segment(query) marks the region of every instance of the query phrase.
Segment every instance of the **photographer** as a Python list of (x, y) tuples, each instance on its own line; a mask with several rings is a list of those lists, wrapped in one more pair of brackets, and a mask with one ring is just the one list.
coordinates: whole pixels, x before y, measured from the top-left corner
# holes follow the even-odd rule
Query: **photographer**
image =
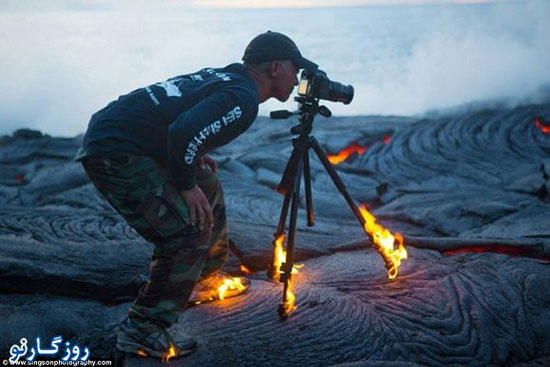
[[(174, 323), (189, 302), (212, 299), (225, 276), (221, 271), (227, 257), (228, 243), (223, 194), (216, 173), (216, 162), (205, 153), (231, 141), (246, 130), (256, 118), (259, 104), (272, 97), (286, 102), (298, 82), (297, 75), (300, 68), (315, 70), (317, 65), (302, 57), (293, 41), (282, 33), (266, 32), (254, 38), (244, 52), (243, 64), (235, 63), (222, 68), (206, 68), (194, 73), (175, 77), (134, 91), (120, 97), (92, 116), (81, 147), (75, 159), (81, 163), (96, 188), (122, 217), (144, 238), (155, 245), (150, 270), (150, 279), (141, 289), (120, 329), (117, 340), (117, 350), (162, 358), (173, 345), (177, 356), (187, 355), (195, 349), (196, 341), (186, 335), (170, 335), (166, 329)], [(249, 281), (241, 278), (242, 287), (233, 290), (228, 296), (234, 296), (248, 289)]]

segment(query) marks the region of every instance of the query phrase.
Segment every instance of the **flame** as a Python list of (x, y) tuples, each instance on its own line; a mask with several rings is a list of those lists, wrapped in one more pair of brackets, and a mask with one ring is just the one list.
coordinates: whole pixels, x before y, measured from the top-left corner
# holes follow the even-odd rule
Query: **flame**
[(242, 264), (241, 263), (240, 268), (241, 273), (246, 274), (254, 274), (255, 272), (246, 267), (246, 266)]
[(550, 134), (550, 126), (547, 126), (543, 124), (540, 120), (541, 119), (537, 119), (539, 118), (535, 119), (535, 126), (539, 128), (541, 131), (542, 132), (546, 134)]
[(218, 296), (220, 300), (224, 300), (226, 292), (229, 290), (233, 290), (237, 289), (240, 290), (244, 290), (245, 286), (242, 284), (241, 279), (240, 277), (234, 277), (230, 278), (225, 278), (222, 283), (218, 288)]
[[(287, 253), (283, 248), (283, 244), (285, 240), (285, 234), (282, 234), (277, 237), (274, 244), (273, 265), (273, 278), (279, 279), (282, 272), (281, 268), (284, 263), (286, 263), (286, 257)], [(292, 279), (288, 279), (288, 284), (287, 289), (285, 295), (286, 302), (281, 302), (280, 307), (282, 308), (282, 312), (285, 317), (297, 309), (295, 302), (296, 298), (295, 294), (293, 290), (293, 286)], [(299, 269), (303, 268), (304, 264), (293, 264), (291, 274), (295, 274), (299, 273)]]
[[(283, 244), (285, 240), (285, 234), (280, 234), (275, 241), (273, 257), (273, 264), (274, 274), (275, 278), (279, 278), (279, 276), (282, 272), (281, 267), (286, 261), (286, 252), (283, 248)], [(297, 270), (301, 268), (305, 265), (301, 264), (294, 264), (292, 269), (291, 274), (296, 274), (300, 272)]]
[(174, 357), (178, 355), (178, 354), (175, 347), (171, 342), (170, 345), (169, 349), (166, 354), (162, 358), (162, 362), (165, 363), (169, 361), (169, 359)]
[(141, 349), (138, 349), (136, 353), (141, 356), (143, 357), (147, 357), (148, 355), (146, 351)]
[(296, 298), (293, 289), (293, 284), (291, 279), (288, 280), (288, 285), (286, 293), (286, 302), (282, 302), (281, 305), (283, 309), (284, 315), (284, 316), (288, 316), (289, 314), (297, 309), (297, 307), (295, 303)]
[(273, 262), (274, 276), (278, 278), (281, 271), (281, 266), (286, 260), (286, 251), (283, 250), (283, 244), (285, 240), (285, 234), (280, 234), (277, 238), (274, 245)]
[[(406, 259), (408, 255), (406, 250), (403, 245), (403, 238), (401, 234), (397, 233), (394, 235), (387, 229), (376, 223), (376, 219), (367, 209), (363, 204), (359, 209), (362, 216), (365, 221), (364, 226), (365, 232), (372, 237), (376, 250), (381, 254), (386, 264), (389, 279), (394, 279), (397, 275), (401, 260)], [(398, 249), (395, 248), (395, 242), (397, 241)]]
[(336, 165), (346, 160), (352, 153), (356, 153), (360, 155), (365, 152), (366, 148), (364, 147), (359, 146), (359, 145), (355, 143), (350, 146), (342, 150), (336, 154), (334, 155), (327, 155), (327, 157), (332, 164)]

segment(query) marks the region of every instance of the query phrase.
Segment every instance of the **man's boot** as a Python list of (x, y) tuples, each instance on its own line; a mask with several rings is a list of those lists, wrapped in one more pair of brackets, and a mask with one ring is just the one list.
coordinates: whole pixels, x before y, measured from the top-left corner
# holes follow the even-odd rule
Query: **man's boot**
[(177, 357), (184, 356), (193, 352), (196, 348), (197, 342), (192, 338), (182, 334), (175, 336), (170, 335), (167, 330), (155, 325), (148, 324), (146, 325), (134, 326), (131, 320), (127, 318), (120, 324), (120, 330), (118, 334), (116, 348), (120, 351), (127, 353), (143, 356), (148, 356), (166, 359), (170, 357)]

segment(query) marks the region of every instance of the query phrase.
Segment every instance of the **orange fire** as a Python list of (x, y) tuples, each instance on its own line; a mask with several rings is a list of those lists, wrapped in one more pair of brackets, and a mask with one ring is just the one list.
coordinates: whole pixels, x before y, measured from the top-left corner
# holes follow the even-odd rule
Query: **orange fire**
[(242, 284), (241, 279), (240, 277), (233, 277), (231, 278), (225, 278), (222, 283), (218, 288), (218, 296), (220, 300), (223, 300), (228, 290), (244, 290), (245, 286)]
[[(278, 279), (281, 272), (281, 267), (286, 261), (286, 252), (283, 248), (283, 244), (285, 240), (285, 234), (281, 234), (275, 241), (273, 258), (274, 279)], [(304, 264), (294, 264), (292, 269), (291, 274), (295, 274), (299, 273), (298, 269), (302, 268)]]
[(283, 244), (285, 240), (285, 234), (280, 234), (275, 241), (273, 252), (273, 274), (274, 278), (278, 279), (281, 271), (281, 266), (286, 260), (286, 252), (283, 248)]
[(336, 165), (346, 160), (351, 154), (356, 153), (360, 155), (365, 152), (366, 148), (364, 147), (359, 146), (359, 145), (355, 143), (350, 146), (342, 150), (336, 154), (334, 155), (327, 155), (327, 157), (332, 164)]
[(175, 347), (171, 342), (170, 345), (170, 346), (168, 351), (165, 356), (163, 356), (161, 360), (164, 363), (168, 362), (170, 358), (177, 356), (178, 354)]
[[(397, 275), (399, 266), (402, 260), (407, 258), (407, 251), (403, 245), (403, 238), (401, 234), (397, 233), (394, 235), (387, 229), (376, 223), (376, 219), (367, 209), (364, 205), (361, 205), (359, 209), (361, 214), (365, 221), (364, 225), (364, 229), (367, 234), (372, 237), (376, 250), (381, 254), (386, 264), (388, 271), (388, 279), (394, 279)], [(395, 248), (396, 244), (397, 240), (397, 248)]]
[(255, 272), (251, 270), (247, 267), (241, 263), (240, 268), (241, 273), (246, 274), (254, 274)]
[(290, 278), (288, 281), (288, 285), (286, 293), (286, 302), (281, 303), (281, 305), (284, 311), (284, 315), (285, 317), (289, 315), (289, 314), (297, 309), (297, 307), (295, 303), (296, 298), (294, 293), (293, 288), (292, 280)]
[(143, 357), (147, 357), (148, 355), (146, 351), (141, 349), (138, 349), (136, 353), (141, 356)]
[(541, 119), (537, 119), (539, 118), (535, 119), (535, 126), (539, 128), (541, 131), (542, 132), (546, 134), (550, 134), (550, 126), (547, 126), (543, 124), (540, 120)]
[[(274, 244), (273, 263), (272, 269), (273, 269), (272, 275), (274, 279), (279, 279), (282, 272), (281, 267), (286, 261), (286, 257), (287, 253), (283, 248), (283, 244), (285, 240), (285, 234), (282, 234), (277, 237)], [(281, 305), (284, 311), (284, 315), (287, 316), (298, 308), (295, 304), (296, 298), (293, 289), (292, 279), (289, 279), (285, 297), (287, 302), (281, 303)], [(291, 274), (297, 274), (304, 265), (302, 264), (294, 264), (291, 271)]]

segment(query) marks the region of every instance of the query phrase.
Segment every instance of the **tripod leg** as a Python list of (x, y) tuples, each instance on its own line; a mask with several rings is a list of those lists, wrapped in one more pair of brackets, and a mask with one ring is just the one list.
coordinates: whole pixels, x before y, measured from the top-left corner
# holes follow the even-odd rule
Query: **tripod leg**
[(291, 212), (290, 217), (289, 232), (287, 245), (286, 262), (282, 266), (281, 282), (284, 282), (284, 286), (283, 299), (279, 306), (278, 311), (281, 318), (285, 319), (291, 312), (295, 310), (294, 299), (294, 295), (292, 291), (292, 285), (291, 281), (293, 265), (293, 249), (295, 241), (295, 237), (297, 221), (297, 215), (299, 200), (301, 175), (302, 173), (302, 160), (300, 160), (298, 164), (294, 185), (294, 189), (292, 195)]
[[(407, 258), (407, 252), (403, 246), (403, 237), (399, 234), (392, 235), (388, 230), (378, 226), (382, 232), (379, 231), (375, 233), (367, 229), (367, 223), (368, 219), (365, 219), (347, 191), (342, 181), (315, 138), (310, 139), (310, 145), (314, 150), (323, 165), (340, 192), (344, 197), (356, 217), (364, 229), (366, 234), (370, 237), (371, 242), (376, 250), (380, 253), (388, 270), (388, 277), (393, 280), (397, 275), (398, 268), (401, 260)], [(389, 236), (384, 234), (385, 239), (392, 239), (391, 247), (387, 247), (387, 243), (382, 243), (381, 239), (381, 233), (389, 232)], [(395, 249), (395, 242), (396, 240), (399, 248)]]
[(278, 192), (285, 195), (279, 220), (277, 230), (274, 234), (274, 238), (272, 242), (273, 246), (273, 256), (271, 264), (272, 264), (267, 270), (267, 274), (270, 279), (275, 279), (279, 278), (279, 259), (275, 259), (279, 253), (279, 249), (284, 241), (284, 234), (288, 211), (294, 188), (296, 177), (299, 177), (298, 168), (299, 164), (302, 162), (303, 156), (307, 151), (306, 144), (300, 144), (297, 140), (293, 140), (294, 147), (288, 162), (286, 166), (280, 183), (277, 189)]
[[(271, 279), (275, 279), (279, 277), (279, 266), (275, 265), (276, 261), (275, 256), (276, 258), (277, 248), (282, 245), (276, 242), (281, 241), (279, 238), (284, 235), (286, 222), (289, 206), (293, 191), (292, 185), (289, 190), (285, 194), (278, 225), (277, 230), (274, 234), (274, 238), (272, 242), (273, 246), (273, 257), (271, 263), (267, 270), (267, 276)], [(282, 240), (284, 243), (284, 238)]]
[(304, 181), (305, 189), (306, 204), (307, 216), (307, 225), (310, 227), (314, 226), (314, 215), (312, 198), (311, 185), (311, 178), (309, 156), (309, 150), (304, 151), (303, 162)]
[(286, 194), (287, 192), (292, 190), (294, 182), (296, 175), (298, 164), (303, 158), (304, 153), (307, 149), (306, 147), (307, 141), (304, 142), (302, 138), (293, 139), (293, 149), (291, 155), (283, 173), (283, 175), (279, 184), (277, 187), (277, 191), (282, 194)]
[(293, 191), (291, 188), (285, 195), (283, 203), (279, 221), (277, 229), (276, 236), (283, 234), (285, 230), (286, 220), (290, 202), (292, 195)]
[(363, 217), (360, 212), (357, 206), (347, 191), (344, 184), (339, 176), (333, 166), (328, 159), (325, 153), (315, 138), (311, 136), (310, 141), (310, 145), (313, 149), (329, 175), (339, 191), (344, 197), (346, 201), (352, 210), (354, 214), (363, 227), (365, 223)]

